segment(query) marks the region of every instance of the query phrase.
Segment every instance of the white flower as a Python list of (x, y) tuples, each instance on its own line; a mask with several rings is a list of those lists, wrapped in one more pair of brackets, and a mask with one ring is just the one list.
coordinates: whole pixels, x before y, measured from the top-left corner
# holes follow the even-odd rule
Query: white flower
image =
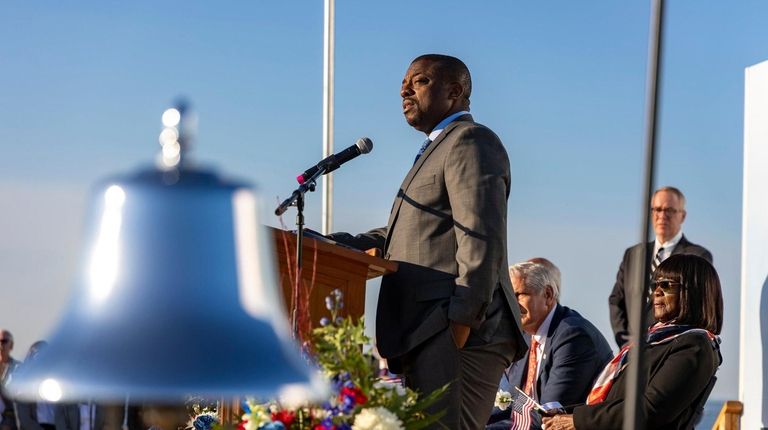
[(247, 402), (251, 413), (243, 414), (241, 418), (244, 425), (245, 430), (256, 430), (267, 423), (271, 422), (271, 416), (269, 410), (269, 405), (259, 404), (250, 399)]
[(496, 395), (494, 406), (495, 406), (502, 410), (506, 410), (512, 402), (512, 397), (510, 393), (506, 391), (499, 390)]
[(251, 416), (246, 414), (241, 418), (244, 425), (245, 430), (257, 430), (259, 426), (254, 422), (249, 419), (250, 417)]
[(374, 408), (363, 408), (355, 417), (352, 427), (353, 430), (403, 430), (404, 428), (402, 423), (396, 415), (384, 407), (378, 407)]
[(402, 396), (406, 395), (406, 390), (402, 383), (398, 381), (393, 381), (382, 379), (380, 379), (373, 384), (374, 388), (382, 388), (386, 389), (390, 391), (394, 391), (397, 395)]

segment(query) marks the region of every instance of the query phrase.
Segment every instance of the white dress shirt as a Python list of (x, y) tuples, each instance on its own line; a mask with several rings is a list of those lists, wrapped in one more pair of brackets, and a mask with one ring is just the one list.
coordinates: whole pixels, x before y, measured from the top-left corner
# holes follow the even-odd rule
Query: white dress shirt
[[(543, 359), (545, 359), (544, 354), (544, 350), (547, 340), (547, 336), (554, 314), (557, 304), (555, 304), (535, 333), (531, 338), (534, 339), (538, 342), (538, 345), (536, 353), (537, 357), (537, 363), (536, 370), (537, 368), (536, 381), (541, 373), (541, 364)], [(538, 395), (534, 390), (534, 399), (538, 401)]]
[(428, 137), (430, 141), (434, 141), (438, 137), (445, 127), (455, 120), (457, 118), (463, 115), (469, 114), (469, 111), (460, 111), (448, 116), (435, 126), (435, 128), (429, 133)]
[(681, 229), (673, 238), (666, 242), (660, 243), (657, 236), (654, 242), (654, 247), (653, 251), (652, 258), (655, 258), (660, 248), (662, 247), (664, 248), (661, 255), (661, 261), (663, 261), (669, 257), (674, 249), (680, 241), (682, 237), (683, 233)]

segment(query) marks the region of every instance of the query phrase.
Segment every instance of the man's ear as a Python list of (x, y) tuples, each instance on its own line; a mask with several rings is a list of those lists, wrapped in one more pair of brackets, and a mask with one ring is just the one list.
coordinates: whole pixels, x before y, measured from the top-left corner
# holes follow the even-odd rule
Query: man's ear
[(547, 305), (551, 305), (556, 301), (554, 295), (554, 290), (552, 286), (548, 285), (544, 287), (544, 291)]
[(683, 208), (682, 212), (682, 216), (681, 223), (683, 223), (684, 222), (686, 218), (687, 213)]
[(448, 96), (450, 99), (454, 99), (456, 100), (461, 99), (464, 93), (464, 89), (462, 85), (458, 82), (452, 82), (450, 84)]

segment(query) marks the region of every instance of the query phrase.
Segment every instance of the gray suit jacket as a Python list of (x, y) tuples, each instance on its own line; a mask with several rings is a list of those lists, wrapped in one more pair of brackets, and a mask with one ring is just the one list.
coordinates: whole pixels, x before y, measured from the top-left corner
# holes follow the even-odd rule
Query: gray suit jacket
[(376, 328), (377, 347), (382, 356), (386, 357), (393, 372), (399, 370), (399, 358), (434, 335), (447, 328), (450, 320), (472, 327), (468, 344), (480, 344), (508, 340), (518, 344), (516, 359), (525, 353), (525, 344), (519, 326), (519, 310), (507, 271), (506, 240), (507, 199), (510, 191), (509, 158), (499, 138), (489, 128), (473, 122), (471, 115), (464, 115), (449, 124), (412, 167), (403, 181), (394, 202), (387, 226), (352, 238), (334, 234), (333, 238), (360, 248), (378, 247), (384, 251), (384, 258), (399, 262), (399, 271), (383, 277), (378, 304)]
[[(625, 252), (617, 274), (616, 282), (609, 297), (609, 303), (611, 322), (617, 345), (620, 347), (627, 341), (629, 333), (628, 328), (628, 311), (629, 307), (627, 301), (628, 296), (626, 292), (625, 284), (629, 284), (635, 270), (643, 270), (639, 267), (635, 267), (632, 263), (638, 255), (642, 253), (643, 247), (641, 243), (628, 248)], [(683, 254), (690, 254), (699, 256), (712, 263), (713, 259), (711, 253), (703, 247), (688, 241), (684, 234), (681, 239), (672, 251), (672, 255)], [(654, 321), (651, 309), (649, 305), (645, 308), (645, 316), (646, 326), (650, 326)], [(649, 242), (648, 250), (649, 256), (653, 251), (653, 242)]]

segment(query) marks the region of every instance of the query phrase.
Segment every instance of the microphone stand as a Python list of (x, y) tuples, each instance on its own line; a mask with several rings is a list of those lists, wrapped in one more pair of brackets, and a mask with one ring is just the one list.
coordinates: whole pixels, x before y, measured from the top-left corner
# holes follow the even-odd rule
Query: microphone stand
[(296, 280), (293, 287), (292, 296), (296, 302), (291, 312), (291, 322), (294, 339), (299, 339), (298, 315), (299, 301), (299, 291), (301, 282), (302, 270), (303, 242), (305, 220), (304, 219), (304, 195), (308, 192), (314, 192), (316, 188), (316, 180), (327, 171), (328, 167), (324, 165), (319, 167), (317, 171), (294, 191), (291, 196), (282, 202), (275, 210), (275, 214), (279, 216), (286, 212), (288, 207), (293, 206), (297, 206), (297, 216), (296, 220), (297, 232), (296, 263)]

